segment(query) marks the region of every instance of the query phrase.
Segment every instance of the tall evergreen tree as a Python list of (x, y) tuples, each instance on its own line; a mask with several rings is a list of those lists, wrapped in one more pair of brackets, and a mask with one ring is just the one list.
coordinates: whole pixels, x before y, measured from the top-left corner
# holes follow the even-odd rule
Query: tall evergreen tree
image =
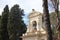
[(21, 40), (23, 39), (18, 37), (22, 36), (22, 34), (26, 32), (26, 25), (24, 23), (23, 18), (24, 14), (22, 9), (18, 7), (20, 6), (16, 4), (16, 5), (13, 6), (10, 11), (8, 19), (8, 30), (9, 34), (10, 38), (9, 36), (10, 40)]
[(2, 33), (1, 24), (1, 15), (0, 17), (0, 40), (2, 40), (2, 38), (1, 31)]
[(44, 17), (45, 24), (47, 35), (47, 40), (52, 40), (52, 33), (50, 24), (49, 13), (48, 8), (48, 4), (47, 0), (43, 0), (43, 5)]
[(1, 22), (1, 27), (2, 33), (1, 31), (2, 39), (5, 40), (9, 40), (8, 35), (7, 26), (8, 18), (9, 10), (8, 5), (6, 5), (3, 12), (2, 11)]

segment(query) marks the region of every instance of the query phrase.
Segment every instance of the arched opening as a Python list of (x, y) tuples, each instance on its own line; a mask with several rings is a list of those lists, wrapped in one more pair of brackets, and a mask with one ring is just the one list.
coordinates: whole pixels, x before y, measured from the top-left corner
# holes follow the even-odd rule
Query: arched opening
[(35, 21), (33, 21), (33, 26), (34, 30), (37, 30), (37, 22)]

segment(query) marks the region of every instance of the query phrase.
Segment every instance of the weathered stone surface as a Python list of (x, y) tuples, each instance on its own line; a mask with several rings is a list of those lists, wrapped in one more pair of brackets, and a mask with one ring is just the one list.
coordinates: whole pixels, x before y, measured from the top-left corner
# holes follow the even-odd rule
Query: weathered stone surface
[[(28, 28), (26, 33), (25, 34), (24, 33), (22, 37), (23, 39), (24, 40), (47, 40), (46, 37), (46, 32), (42, 27), (42, 14), (40, 12), (33, 10), (32, 11), (28, 16)], [(36, 21), (37, 25), (36, 26), (36, 31), (33, 26), (34, 21)]]

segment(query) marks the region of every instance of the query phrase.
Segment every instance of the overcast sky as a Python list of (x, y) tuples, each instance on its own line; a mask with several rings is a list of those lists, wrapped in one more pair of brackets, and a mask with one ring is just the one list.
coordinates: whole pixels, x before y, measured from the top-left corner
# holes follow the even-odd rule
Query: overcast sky
[(30, 13), (32, 9), (34, 9), (38, 11), (43, 12), (42, 4), (42, 0), (0, 0), (0, 16), (5, 6), (6, 5), (10, 6), (9, 7), (10, 10), (12, 6), (13, 8), (13, 5), (18, 4), (19, 4), (20, 8), (24, 9), (26, 17), (25, 15), (24, 19), (26, 24), (27, 20), (27, 16), (29, 13), (29, 11)]
[[(31, 10), (32, 9), (38, 10), (38, 11), (42, 12), (42, 0), (0, 0), (0, 16), (1, 14), (1, 13), (6, 4), (8, 4), (9, 8), (10, 9), (13, 5), (18, 4), (19, 4), (20, 7), (25, 10), (25, 12), (28, 12), (28, 14)], [(27, 14), (27, 13), (26, 13), (26, 14)]]
[(42, 4), (43, 3), (42, 0), (0, 0), (0, 16), (5, 6), (6, 5), (10, 6), (9, 7), (10, 10), (12, 6), (13, 7), (15, 4), (19, 4), (20, 8), (24, 9), (26, 17), (25, 15), (24, 17), (25, 24), (27, 21), (27, 16), (29, 13), (29, 11), (30, 13), (32, 9), (34, 9), (41, 12), (42, 13), (43, 13), (43, 9)]

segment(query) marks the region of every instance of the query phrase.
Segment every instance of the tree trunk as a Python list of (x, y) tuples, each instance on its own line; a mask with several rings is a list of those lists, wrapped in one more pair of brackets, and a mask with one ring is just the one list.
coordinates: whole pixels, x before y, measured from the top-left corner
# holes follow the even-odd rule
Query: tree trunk
[(60, 37), (60, 32), (59, 34), (60, 30), (60, 23), (59, 12), (59, 0), (51, 0), (54, 8), (55, 10), (56, 15), (57, 19), (57, 26), (56, 26), (58, 33), (58, 39), (60, 40), (59, 37), (60, 39), (59, 35)]
[(57, 27), (58, 35), (58, 39), (60, 40), (60, 23), (59, 12), (59, 0), (58, 0), (56, 4), (55, 12), (57, 17)]
[(51, 27), (50, 24), (49, 13), (48, 8), (48, 4), (47, 0), (43, 0), (43, 5), (44, 17), (45, 24), (47, 35), (47, 40), (53, 40), (52, 35)]

